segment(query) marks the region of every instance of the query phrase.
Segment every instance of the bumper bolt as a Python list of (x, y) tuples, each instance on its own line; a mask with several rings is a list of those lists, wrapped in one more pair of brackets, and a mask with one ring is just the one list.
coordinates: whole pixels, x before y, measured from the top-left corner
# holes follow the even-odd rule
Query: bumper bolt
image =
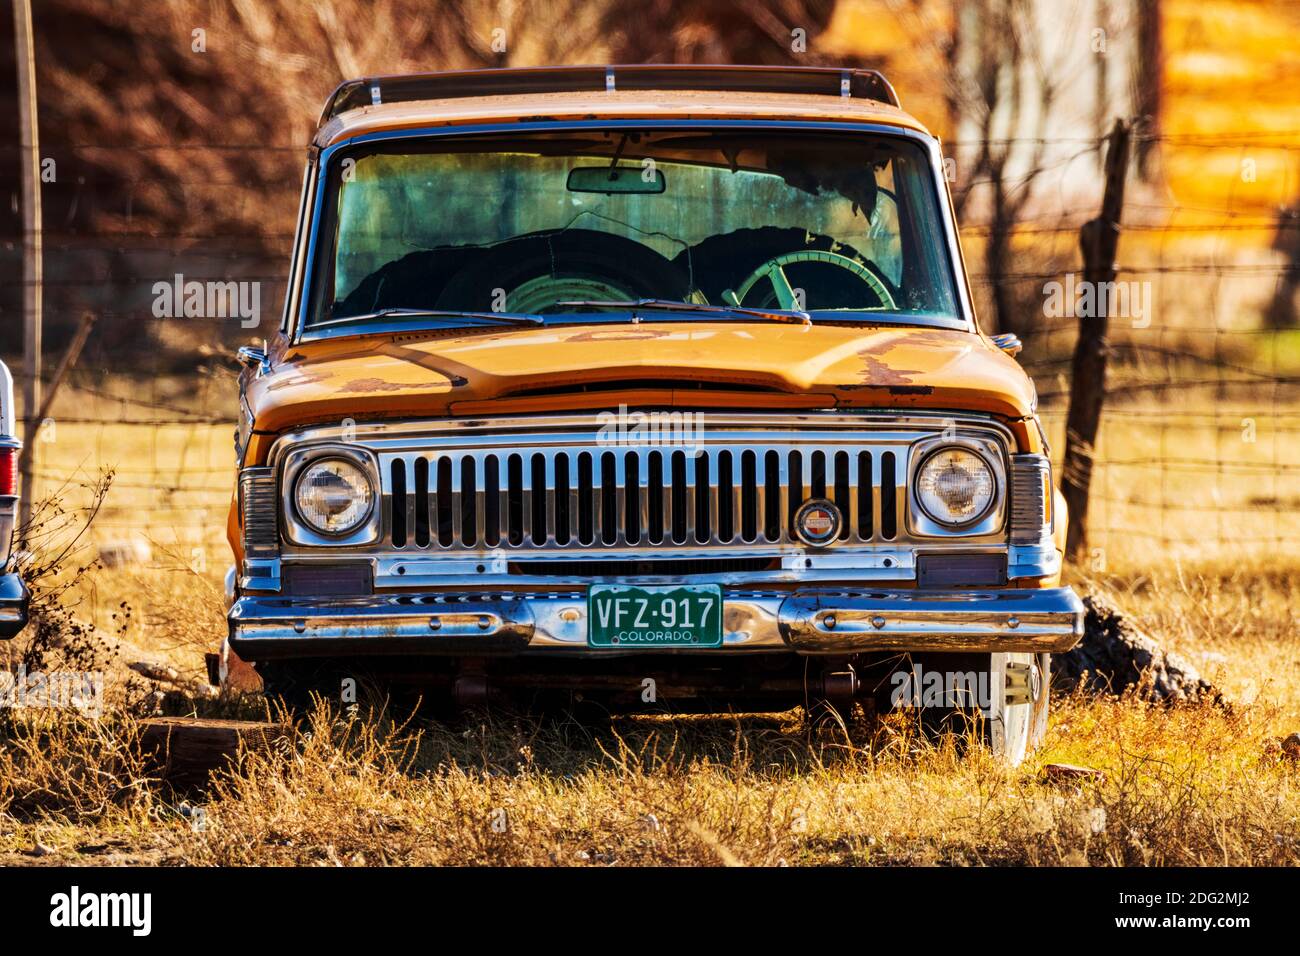
[(1006, 623), (1009, 628), (1014, 629), (1018, 628), (1020, 624), (1020, 621), (1018, 617), (1013, 616), (1008, 618)]
[(882, 616), (877, 615), (877, 616), (872, 617), (871, 622), (872, 626), (877, 629), (881, 629), (887, 624), (886, 619)]
[(823, 623), (826, 628), (830, 630), (834, 630), (837, 624), (837, 619), (835, 615), (830, 614), (823, 616)]
[(429, 628), (434, 631), (440, 630), (442, 625), (441, 619), (438, 617), (431, 617), (429, 620)]
[(481, 630), (487, 630), (491, 625), (491, 619), (486, 615), (481, 615), (478, 620), (478, 625)]
[(299, 634), (305, 633), (306, 628), (306, 624), (304, 620), (296, 620), (293, 624), (294, 631)]

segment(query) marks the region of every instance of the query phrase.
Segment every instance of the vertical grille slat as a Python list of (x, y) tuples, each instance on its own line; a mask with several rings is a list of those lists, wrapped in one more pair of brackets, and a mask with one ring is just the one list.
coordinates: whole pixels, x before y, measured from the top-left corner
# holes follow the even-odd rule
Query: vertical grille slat
[(618, 477), (617, 456), (612, 452), (605, 452), (600, 455), (600, 507), (597, 514), (599, 525), (599, 540), (606, 545), (614, 545), (621, 536), (618, 517), (621, 512), (621, 506)]
[(831, 497), (839, 509), (843, 518), (837, 537), (841, 540), (849, 539), (851, 531), (851, 523), (849, 519), (852, 509), (852, 495), (849, 479), (850, 467), (849, 462), (851, 457), (847, 452), (839, 451), (833, 453), (828, 478), (830, 485)]
[(651, 451), (645, 460), (646, 525), (645, 530), (647, 541), (652, 544), (662, 544), (664, 540), (664, 532), (666, 521), (665, 483), (664, 478), (665, 457), (662, 451)]
[(467, 456), (461, 460), (458, 467), (453, 467), (453, 493), (458, 503), (454, 516), (453, 539), (462, 542), (467, 546), (476, 546), (481, 539), (477, 533), (477, 495), (478, 487), (473, 456)]
[(791, 518), (792, 512), (790, 502), (793, 495), (789, 486), (790, 472), (790, 456), (786, 453), (777, 450), (776, 454), (779, 488), (777, 518), (778, 528), (778, 541), (785, 542), (792, 540), (791, 528), (792, 524)]
[(453, 463), (450, 459), (443, 458), (439, 463), (440, 479), (439, 483), (441, 491), (442, 483), (441, 474), (443, 470), (443, 462), (446, 461), (446, 470), (450, 484), (451, 519), (449, 545), (454, 542), (464, 540), (465, 531), (464, 512), (464, 494), (463, 475), (464, 471), (461, 460)]
[(897, 516), (896, 456), (894, 452), (888, 451), (882, 455), (882, 473), (880, 485), (881, 519), (880, 524), (881, 536), (887, 540), (892, 540), (896, 537), (898, 525)]
[(640, 457), (634, 452), (628, 451), (622, 458), (623, 469), (620, 484), (624, 518), (624, 539), (627, 544), (640, 544), (647, 511), (641, 484)]
[(419, 548), (427, 548), (430, 543), (430, 525), (429, 460), (422, 456), (414, 460), (414, 482), (411, 490), (414, 497), (414, 518), (413, 537), (414, 545)]
[(628, 527), (628, 492), (626, 480), (626, 457), (616, 453), (612, 455), (613, 465), (613, 473), (612, 486), (615, 497), (615, 512), (611, 517), (611, 532), (615, 543), (621, 545), (635, 542), (635, 538), (629, 538)]
[(557, 500), (559, 493), (556, 475), (556, 457), (553, 453), (535, 457), (542, 463), (540, 468), (544, 521), (544, 527), (540, 530), (535, 530), (535, 544), (558, 540), (557, 520), (558, 516)]
[(553, 519), (550, 524), (553, 538), (557, 544), (567, 545), (572, 537), (572, 478), (570, 472), (570, 459), (566, 453), (560, 452), (551, 459), (550, 470), (553, 476), (550, 486), (553, 490), (552, 499), (552, 511)]
[(733, 453), (727, 449), (718, 454), (714, 488), (715, 510), (715, 539), (721, 543), (730, 543), (735, 535), (733, 501), (735, 489), (733, 474)]
[(699, 541), (699, 516), (697, 499), (695, 499), (695, 483), (698, 479), (696, 470), (704, 455), (703, 451), (697, 454), (688, 452), (682, 460), (682, 489), (685, 497), (682, 501), (682, 516), (686, 523), (686, 541), (690, 542)]
[(740, 481), (739, 492), (736, 497), (739, 508), (736, 523), (743, 541), (749, 543), (757, 540), (759, 533), (758, 519), (762, 512), (761, 497), (761, 485), (758, 478), (757, 455), (753, 449), (745, 449), (741, 455)]
[(524, 542), (524, 518), (525, 472), (522, 455), (516, 453), (508, 456), (507, 463), (506, 485), (507, 489), (506, 498), (505, 518), (508, 528), (506, 539), (509, 545), (519, 548)]
[(403, 548), (407, 541), (406, 501), (407, 497), (406, 464), (402, 459), (396, 459), (390, 465), (390, 480), (391, 492), (389, 498), (389, 534), (392, 545), (396, 548)]
[(485, 456), (484, 503), (483, 519), (485, 528), (485, 544), (494, 547), (500, 546), (507, 533), (503, 516), (502, 498), (503, 476), (500, 457), (494, 454)]
[(404, 499), (404, 525), (408, 539), (408, 544), (414, 543), (417, 519), (415, 490), (416, 486), (416, 459), (408, 459), (404, 464), (404, 485), (406, 492)]
[[(562, 469), (563, 500), (562, 517), (557, 517), (557, 533), (564, 535), (561, 543), (568, 544), (579, 535), (579, 527), (580, 495), (578, 482), (576, 456), (564, 453), (557, 458), (557, 468)], [(557, 471), (557, 482), (561, 480)]]
[(782, 525), (781, 516), (784, 502), (783, 487), (780, 477), (780, 454), (774, 450), (767, 450), (763, 456), (763, 472), (762, 479), (764, 484), (761, 502), (763, 536), (769, 542), (779, 542), (782, 537), (781, 531)]
[(593, 543), (596, 537), (596, 515), (598, 510), (593, 469), (593, 454), (585, 451), (578, 456), (578, 473), (576, 487), (577, 502), (574, 507), (577, 515), (577, 534), (580, 544), (585, 546)]
[(873, 535), (873, 515), (875, 507), (873, 490), (879, 467), (875, 464), (876, 457), (870, 451), (861, 451), (856, 457), (858, 476), (856, 480), (856, 499), (857, 517), (855, 526), (858, 539), (862, 542), (869, 542)]
[(786, 534), (788, 540), (797, 540), (794, 533), (795, 515), (806, 496), (805, 490), (803, 461), (805, 456), (799, 450), (791, 450), (785, 457), (788, 464), (787, 471), (783, 481), (783, 486), (786, 490), (786, 512), (785, 516)]
[(860, 540), (860, 517), (861, 499), (859, 479), (861, 460), (865, 452), (856, 452), (850, 451), (845, 454), (847, 472), (848, 506), (844, 511), (845, 519), (845, 537), (852, 541)]
[(445, 455), (439, 457), (430, 463), (430, 481), (432, 485), (434, 535), (439, 547), (451, 547), (456, 539), (453, 526), (453, 513), (459, 509), (454, 499), (452, 483), (453, 458)]
[(674, 544), (682, 544), (686, 542), (690, 533), (691, 517), (693, 510), (688, 479), (687, 463), (690, 458), (689, 452), (675, 450), (672, 454), (669, 466), (670, 470), (671, 522), (671, 539)]
[(525, 539), (534, 546), (546, 544), (548, 535), (548, 518), (554, 517), (547, 514), (547, 502), (550, 497), (547, 481), (547, 464), (545, 456), (539, 453), (531, 454), (524, 469), (524, 476), (526, 483), (526, 497), (528, 505), (528, 521)]
[(819, 484), (818, 477), (824, 478), (824, 471), (819, 467), (821, 460), (824, 456), (822, 452), (811, 449), (802, 456), (803, 468), (803, 477), (802, 484), (805, 498), (825, 498), (823, 479)]
[(827, 482), (826, 451), (817, 448), (808, 457), (809, 466), (806, 473), (805, 486), (811, 490), (809, 496), (823, 499), (828, 498), (827, 491)]
[(474, 455), (473, 460), (473, 475), (475, 492), (473, 499), (473, 525), (476, 541), (487, 544), (486, 500), (487, 496), (486, 455)]
[(696, 458), (695, 505), (695, 540), (699, 543), (707, 543), (713, 540), (717, 526), (717, 499), (714, 490), (714, 472), (716, 461), (716, 453), (706, 451)]
[(881, 534), (882, 524), (882, 498), (883, 454), (873, 454), (871, 458), (871, 472), (872, 478), (870, 488), (871, 497), (870, 524), (872, 540)]
[(731, 539), (733, 543), (743, 543), (744, 505), (743, 464), (743, 451), (731, 452), (731, 520), (730, 525)]

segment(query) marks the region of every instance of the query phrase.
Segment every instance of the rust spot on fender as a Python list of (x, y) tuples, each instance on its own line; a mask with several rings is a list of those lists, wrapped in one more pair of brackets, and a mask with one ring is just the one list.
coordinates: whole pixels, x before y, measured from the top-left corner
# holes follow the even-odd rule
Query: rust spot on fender
[(328, 375), (316, 370), (306, 369), (308, 370), (296, 370), (291, 374), (284, 374), (276, 375), (267, 382), (266, 387), (267, 391), (274, 392), (282, 389), (300, 387), (323, 383), (328, 379)]
[(376, 377), (356, 379), (341, 386), (341, 390), (361, 393), (401, 391), (411, 389), (421, 390), (428, 389), (429, 385), (417, 382), (405, 383), (390, 382)]

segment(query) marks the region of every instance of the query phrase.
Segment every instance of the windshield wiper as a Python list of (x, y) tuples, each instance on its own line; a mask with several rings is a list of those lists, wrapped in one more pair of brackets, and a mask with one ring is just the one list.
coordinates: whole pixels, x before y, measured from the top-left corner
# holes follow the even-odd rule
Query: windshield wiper
[(667, 311), (750, 316), (772, 320), (810, 325), (812, 321), (810, 314), (804, 311), (759, 309), (737, 306), (723, 306), (654, 298), (623, 301), (585, 300), (560, 301), (556, 305), (568, 307), (613, 308), (636, 310)]
[(442, 318), (471, 319), (498, 325), (542, 325), (544, 321), (541, 315), (522, 313), (500, 313), (391, 307), (359, 315), (334, 318), (314, 324), (314, 328), (333, 327), (362, 323), (387, 318)]

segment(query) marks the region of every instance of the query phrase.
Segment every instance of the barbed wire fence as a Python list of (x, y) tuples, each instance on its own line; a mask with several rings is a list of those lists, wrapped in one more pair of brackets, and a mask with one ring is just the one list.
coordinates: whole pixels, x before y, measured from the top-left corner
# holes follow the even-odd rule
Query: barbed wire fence
[[(1300, 130), (1199, 136), (1150, 136), (1161, 148), (1256, 160), (1268, 153), (1285, 173), (1268, 184), (1267, 200), (1227, 182), (1221, 204), (1184, 204), (1151, 188), (1130, 197), (1125, 209), (1117, 278), (1151, 303), (1138, 314), (1112, 319), (1109, 380), (1093, 467), (1088, 561), (1093, 570), (1172, 555), (1185, 559), (1296, 555), (1300, 546), (1300, 356), (1300, 332), (1293, 296), (1300, 282), (1300, 217), (1283, 212), (1299, 198)], [(56, 223), (45, 228), (47, 313), (94, 308), (100, 321), (76, 367), (70, 371), (35, 447), (35, 495), (68, 494), (106, 469), (115, 470), (114, 487), (94, 531), (101, 545), (132, 536), (180, 548), (203, 566), (219, 570), (226, 562), (225, 523), (234, 484), (233, 434), (236, 400), (234, 341), (269, 336), (277, 324), (292, 235), (274, 231), (251, 237), (222, 227), (165, 231), (132, 225), (90, 234), (61, 234)], [(988, 233), (977, 218), (963, 224), (971, 281), (980, 300), (994, 284), (1009, 286), (1024, 309), (1022, 364), (1037, 382), (1041, 411), (1059, 469), (1077, 316), (1051, 314), (1049, 288), (1082, 271), (1077, 242), (1079, 228), (1097, 209), (1080, 205), (1040, 212), (1013, 225), (1014, 270), (991, 276), (973, 254)], [(153, 315), (147, 304), (152, 286), (176, 272), (197, 280), (256, 282), (261, 288), (261, 322), (251, 329)], [(59, 147), (67, 154), (121, 150), (272, 149), (282, 170), (258, 185), (266, 194), (297, 197), (301, 147), (236, 144), (162, 146), (86, 144)], [(1073, 159), (1101, 149), (1096, 139), (1052, 140)], [(1072, 162), (1058, 162), (1035, 173), (1064, 180), (1081, 174)], [(220, 188), (220, 181), (171, 183), (182, 190)], [(133, 326), (141, 344), (137, 351), (122, 342)], [(176, 362), (188, 347), (192, 361)]]

